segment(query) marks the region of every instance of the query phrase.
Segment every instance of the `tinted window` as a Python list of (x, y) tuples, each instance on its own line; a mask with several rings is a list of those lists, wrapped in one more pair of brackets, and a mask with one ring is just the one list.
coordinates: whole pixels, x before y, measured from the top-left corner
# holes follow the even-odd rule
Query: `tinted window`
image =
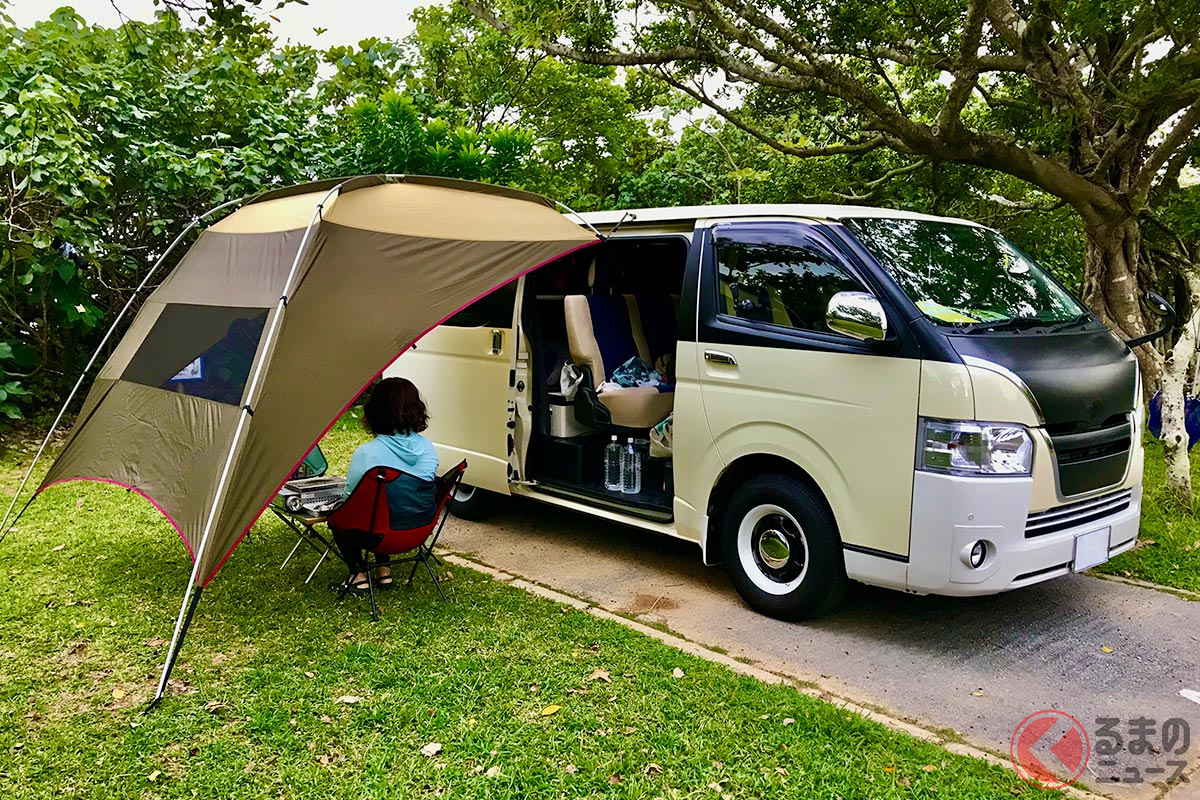
[(516, 281), (513, 281), (474, 302), (445, 321), (443, 325), (458, 327), (512, 328), (516, 290)]
[(184, 304), (167, 304), (121, 376), (124, 380), (223, 403), (236, 404), (240, 402), (266, 321), (268, 310)]
[(833, 334), (824, 322), (829, 299), (840, 291), (863, 291), (864, 287), (832, 253), (808, 238), (793, 231), (763, 229), (720, 231), (715, 233), (715, 247), (719, 277), (718, 312), (727, 316), (803, 330)]

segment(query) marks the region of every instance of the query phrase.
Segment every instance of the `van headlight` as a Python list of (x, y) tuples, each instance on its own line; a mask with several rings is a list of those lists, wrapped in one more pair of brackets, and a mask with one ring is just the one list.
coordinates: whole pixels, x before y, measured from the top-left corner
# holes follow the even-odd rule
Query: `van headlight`
[(1031, 474), (1033, 441), (1025, 426), (958, 421), (924, 420), (922, 424), (918, 469), (961, 475), (993, 475), (1026, 476)]

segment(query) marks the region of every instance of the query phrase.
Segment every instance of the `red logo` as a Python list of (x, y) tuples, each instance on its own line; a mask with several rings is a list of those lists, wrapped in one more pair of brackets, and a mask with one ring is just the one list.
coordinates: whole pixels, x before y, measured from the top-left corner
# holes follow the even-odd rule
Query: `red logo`
[(1029, 715), (1017, 726), (1011, 742), (1010, 755), (1014, 769), (1022, 779), (1033, 785), (1049, 789), (1062, 789), (1077, 780), (1086, 768), (1090, 753), (1090, 745), (1086, 731), (1079, 721), (1070, 715), (1056, 710), (1042, 710)]

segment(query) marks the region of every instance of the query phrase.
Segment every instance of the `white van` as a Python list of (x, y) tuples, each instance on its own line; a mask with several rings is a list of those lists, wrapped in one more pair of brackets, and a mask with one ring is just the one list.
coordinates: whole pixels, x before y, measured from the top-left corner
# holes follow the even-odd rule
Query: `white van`
[[(768, 615), (794, 619), (820, 615), (840, 600), (849, 579), (916, 593), (978, 595), (1018, 588), (1091, 567), (1135, 546), (1142, 494), (1142, 399), (1132, 352), (1026, 254), (995, 231), (967, 221), (870, 208), (792, 205), (746, 205), (614, 211), (583, 215), (608, 240), (538, 269), (476, 303), (427, 335), (388, 371), (415, 381), (433, 413), (429, 433), (444, 463), (469, 460), (468, 481), (452, 506), (462, 518), (479, 518), (503, 495), (521, 496), (698, 543), (705, 564), (723, 563), (747, 603)], [(650, 428), (672, 414), (673, 450), (667, 459), (643, 453), (641, 491), (630, 495), (604, 489), (604, 450), (613, 438), (644, 440)], [(614, 372), (635, 357), (654, 367), (659, 385), (616, 386)], [(560, 393), (563, 364), (575, 363), (586, 377), (570, 402)]]

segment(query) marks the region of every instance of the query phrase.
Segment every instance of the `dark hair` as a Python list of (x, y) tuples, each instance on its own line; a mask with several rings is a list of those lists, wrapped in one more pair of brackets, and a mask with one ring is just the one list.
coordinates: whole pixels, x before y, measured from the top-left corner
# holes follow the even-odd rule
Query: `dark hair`
[(404, 434), (419, 433), (427, 428), (429, 415), (416, 386), (406, 378), (393, 377), (382, 380), (374, 388), (364, 406), (364, 426), (368, 432), (377, 435)]

